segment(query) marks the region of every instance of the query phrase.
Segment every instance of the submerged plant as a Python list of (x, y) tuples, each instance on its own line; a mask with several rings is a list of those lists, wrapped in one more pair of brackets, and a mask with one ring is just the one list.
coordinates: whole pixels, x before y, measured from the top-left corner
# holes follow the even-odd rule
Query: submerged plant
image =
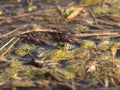
[(77, 61), (72, 60), (68, 61), (65, 66), (65, 69), (70, 72), (75, 74), (77, 76), (75, 77), (82, 78), (83, 78), (85, 74), (85, 70), (84, 65), (85, 65), (85, 61), (81, 59), (82, 60), (75, 60)]
[(0, 75), (0, 83), (9, 81), (11, 79), (21, 79), (24, 77), (17, 77), (19, 76), (19, 72), (23, 71), (21, 72), (25, 71), (23, 72), (29, 71), (31, 70), (27, 67), (23, 65), (22, 64), (20, 61), (16, 60), (12, 60), (9, 65), (7, 69), (6, 67), (6, 70), (2, 73)]
[(65, 69), (60, 68), (56, 68), (54, 73), (56, 73), (54, 74), (64, 79), (73, 79), (75, 77), (75, 73), (70, 72)]
[(119, 77), (120, 73), (119, 69), (120, 71), (120, 63), (119, 59), (114, 58), (110, 58), (103, 60), (102, 61), (99, 57), (98, 60), (91, 60), (91, 62), (89, 62), (89, 65), (87, 62), (86, 66), (87, 70), (85, 71), (87, 71), (86, 78), (88, 80), (92, 80), (90, 81), (89, 82), (93, 83), (92, 79), (93, 80), (97, 81), (96, 82), (96, 84), (94, 83), (94, 87), (95, 86), (98, 84), (100, 84), (104, 86), (104, 87), (108, 87), (110, 85), (115, 85), (119, 84), (119, 79), (120, 81)]
[(66, 66), (65, 67), (67, 70), (73, 73), (75, 73), (79, 71), (80, 67), (78, 61), (74, 62), (67, 62)]

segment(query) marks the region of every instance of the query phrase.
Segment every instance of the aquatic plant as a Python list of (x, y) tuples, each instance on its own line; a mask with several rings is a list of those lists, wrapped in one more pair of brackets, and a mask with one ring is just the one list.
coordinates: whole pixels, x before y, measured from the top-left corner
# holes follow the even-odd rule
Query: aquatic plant
[(54, 50), (48, 58), (56, 61), (68, 59), (74, 58), (74, 56), (73, 52), (69, 51), (56, 49), (57, 50)]

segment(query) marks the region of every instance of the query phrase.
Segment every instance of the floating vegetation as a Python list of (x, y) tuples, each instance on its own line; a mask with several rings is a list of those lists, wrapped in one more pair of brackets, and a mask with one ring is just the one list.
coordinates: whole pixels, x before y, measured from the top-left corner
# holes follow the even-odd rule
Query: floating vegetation
[(76, 49), (75, 51), (74, 49), (74, 54), (75, 58), (89, 58), (90, 51), (88, 50), (90, 49)]
[(81, 59), (82, 60), (75, 60), (77, 61), (71, 60), (66, 63), (65, 70), (66, 68), (66, 70), (75, 74), (75, 76), (82, 79), (85, 75), (85, 68), (84, 70), (85, 66), (85, 62)]
[(16, 69), (22, 69), (23, 67), (22, 63), (17, 60), (13, 60), (9, 65), (9, 68), (14, 69), (18, 70)]
[(49, 59), (55, 60), (56, 61), (63, 60), (70, 59), (74, 58), (74, 56), (73, 52), (64, 50), (57, 49), (59, 50), (54, 50), (49, 57)]
[(31, 12), (36, 10), (37, 8), (37, 6), (35, 5), (31, 5), (33, 6), (29, 6), (27, 9), (27, 11)]
[[(115, 81), (116, 78), (115, 79), (114, 74), (119, 75), (120, 74), (119, 69), (119, 67), (118, 69), (119, 65), (119, 62), (113, 58), (111, 60), (110, 58), (106, 60), (92, 61), (94, 62), (90, 64), (92, 65), (87, 66), (87, 71), (88, 75), (87, 73), (87, 78), (94, 78), (94, 80), (98, 83), (94, 84), (97, 85), (99, 82), (101, 85), (105, 85), (103, 86), (108, 87), (110, 84), (115, 85), (116, 85), (116, 79)], [(117, 68), (116, 65), (117, 63), (118, 65), (118, 67)], [(115, 76), (117, 77), (119, 76)]]
[(105, 7), (97, 7), (94, 9), (94, 13), (100, 15), (101, 14), (105, 14), (109, 12), (110, 10), (107, 6)]
[(64, 69), (58, 68), (56, 68), (55, 72), (56, 70), (55, 74), (56, 74), (60, 77), (64, 79), (73, 79), (75, 77), (75, 73), (70, 72)]
[[(31, 71), (29, 68), (29, 67), (24, 66), (20, 61), (16, 60), (12, 60), (9, 65), (6, 69), (6, 71), (1, 74), (0, 75), (0, 83), (5, 82), (6, 82), (11, 79), (13, 78), (14, 79), (21, 79), (24, 77), (19, 77), (19, 72), (24, 72), (25, 74), (27, 70), (27, 72)], [(30, 75), (30, 74), (29, 73), (29, 75)]]
[(79, 31), (83, 31), (88, 30), (88, 27), (86, 26), (81, 25), (77, 24), (76, 24), (74, 28), (74, 30)]
[(79, 61), (73, 62), (75, 61), (69, 62), (71, 61), (67, 62), (66, 66), (65, 67), (69, 72), (76, 73), (80, 70), (80, 66), (78, 65), (81, 64), (77, 62)]
[[(0, 87), (4, 87), (17, 89), (20, 87), (32, 89), (31, 87), (39, 89), (58, 89), (62, 90), (89, 89), (100, 89), (106, 86), (105, 90), (111, 88), (119, 89), (115, 87), (120, 85), (120, 49), (120, 30), (119, 32), (120, 26), (120, 0), (58, 0), (0, 0), (0, 51)], [(76, 3), (76, 1), (80, 2), (78, 6)]]
[(94, 41), (88, 40), (83, 40), (81, 45), (80, 48), (90, 48), (91, 47), (96, 48), (96, 45)]
[(15, 54), (19, 56), (23, 56), (29, 54), (30, 52), (35, 50), (35, 46), (34, 45), (24, 44), (22, 45), (18, 48), (15, 50)]
[(62, 11), (63, 15), (67, 16), (71, 14), (73, 12), (68, 8), (63, 10)]
[(102, 40), (98, 43), (97, 48), (100, 50), (107, 50), (111, 48), (111, 45), (114, 43), (109, 39), (104, 39)]

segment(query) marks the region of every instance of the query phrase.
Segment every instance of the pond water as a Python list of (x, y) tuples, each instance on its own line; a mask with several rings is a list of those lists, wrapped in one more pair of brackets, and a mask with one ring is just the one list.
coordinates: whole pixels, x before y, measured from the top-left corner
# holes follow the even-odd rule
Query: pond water
[[(119, 22), (120, 22), (119, 15), (120, 15), (118, 6), (114, 7), (114, 5), (112, 6), (111, 2), (106, 1), (103, 7), (99, 6), (101, 2), (97, 0), (91, 4), (91, 2), (84, 2), (83, 0), (21, 0), (1, 0), (0, 3), (0, 56), (0, 62), (1, 68), (0, 75), (0, 90), (46, 90), (97, 90), (119, 90), (120, 77), (120, 63), (119, 59), (120, 53), (119, 49), (120, 45), (119, 38), (120, 30), (119, 32), (120, 27)], [(67, 18), (72, 14), (74, 14), (71, 19)], [(81, 5), (80, 1), (84, 4)], [(38, 87), (41, 85), (43, 87)], [(99, 8), (103, 8), (102, 10)], [(116, 3), (113, 4), (117, 5)]]

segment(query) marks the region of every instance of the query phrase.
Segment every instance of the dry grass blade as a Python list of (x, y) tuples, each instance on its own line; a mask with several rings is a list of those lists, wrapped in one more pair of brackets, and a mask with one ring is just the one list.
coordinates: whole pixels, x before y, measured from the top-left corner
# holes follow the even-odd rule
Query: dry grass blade
[(84, 8), (80, 7), (78, 8), (77, 8), (66, 18), (69, 20), (71, 20), (75, 17), (82, 11), (84, 11)]
[(62, 9), (62, 7), (58, 5), (57, 8), (57, 10), (60, 16), (63, 16)]
[(20, 38), (16, 38), (16, 39), (8, 48), (1, 56), (4, 56), (7, 52), (11, 51), (10, 50), (16, 43), (19, 39)]
[(11, 39), (4, 45), (0, 48), (0, 51), (13, 41), (15, 38), (14, 36), (12, 39)]
[(73, 79), (71, 81), (72, 85), (72, 89), (75, 90), (76, 90), (75, 83)]
[(39, 28), (34, 28), (36, 29), (26, 31), (21, 33), (20, 35), (29, 33), (34, 32), (59, 32), (55, 30), (51, 30)]
[(111, 47), (111, 53), (113, 57), (115, 57), (118, 49), (119, 49), (120, 45), (120, 42), (118, 42), (114, 43)]
[(89, 9), (89, 13), (95, 24), (98, 25), (98, 24), (95, 18), (95, 13), (94, 15), (93, 10), (91, 6)]
[(76, 37), (91, 37), (104, 36), (112, 36), (110, 37), (114, 36), (118, 35), (117, 36), (119, 35), (120, 37), (120, 34), (116, 32), (105, 32), (99, 33), (101, 32), (97, 33), (88, 33), (82, 34), (84, 33), (80, 34), (75, 34)]

